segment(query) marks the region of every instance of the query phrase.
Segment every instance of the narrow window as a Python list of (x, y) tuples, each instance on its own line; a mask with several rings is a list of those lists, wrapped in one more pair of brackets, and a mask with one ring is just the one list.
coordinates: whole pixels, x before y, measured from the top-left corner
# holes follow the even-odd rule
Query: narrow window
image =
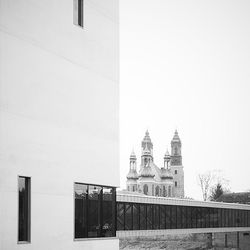
[(177, 174), (177, 170), (175, 170), (175, 174)]
[(19, 196), (18, 194), (19, 199), (18, 204), (18, 241), (21, 242), (30, 242), (30, 179), (29, 177), (25, 177), (19, 176), (18, 179), (18, 188)]
[(85, 238), (87, 235), (87, 228), (86, 217), (87, 207), (86, 209), (87, 201), (86, 203), (87, 195), (87, 185), (79, 184), (75, 184), (75, 191), (74, 189), (75, 195), (75, 238)]
[(83, 1), (85, 0), (73, 0), (73, 23), (78, 26), (83, 27)]
[(143, 187), (143, 192), (146, 196), (148, 193), (148, 185), (146, 183)]
[(177, 181), (175, 181), (175, 187), (177, 187)]

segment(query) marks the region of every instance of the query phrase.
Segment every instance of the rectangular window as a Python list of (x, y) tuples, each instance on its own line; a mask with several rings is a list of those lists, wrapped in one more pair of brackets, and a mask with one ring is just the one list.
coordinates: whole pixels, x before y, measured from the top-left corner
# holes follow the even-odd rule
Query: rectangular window
[(19, 199), (18, 204), (18, 241), (21, 242), (30, 242), (30, 179), (29, 177), (25, 177), (19, 176), (18, 179), (18, 188), (19, 196), (18, 194)]
[(177, 187), (177, 181), (175, 181), (175, 187)]
[(175, 170), (175, 174), (177, 174), (177, 170)]
[(76, 183), (74, 184), (75, 200), (75, 239), (82, 238), (109, 237), (115, 236), (116, 220), (115, 216), (116, 212), (116, 195), (114, 187), (106, 187), (94, 185), (89, 185), (85, 184)]
[(83, 9), (84, 11), (83, 5), (83, 1), (85, 0), (73, 0), (73, 23), (78, 26), (83, 27)]

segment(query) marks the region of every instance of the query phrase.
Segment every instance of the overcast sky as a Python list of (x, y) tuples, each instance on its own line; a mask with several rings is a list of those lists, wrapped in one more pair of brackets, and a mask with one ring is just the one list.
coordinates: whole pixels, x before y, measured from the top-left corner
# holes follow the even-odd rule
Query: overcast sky
[(133, 147), (140, 163), (141, 141), (148, 128), (154, 146), (154, 161), (160, 168), (163, 164), (163, 157), (167, 147), (170, 151), (170, 142), (177, 127), (182, 143), (182, 151), (185, 176), (185, 194), (190, 197), (201, 199), (201, 193), (196, 180), (197, 174), (209, 170), (221, 170), (224, 177), (229, 180), (231, 191), (245, 191), (250, 188), (250, 1), (217, 1), (120, 0), (120, 159), (121, 187), (125, 188), (126, 178), (129, 168), (129, 156)]

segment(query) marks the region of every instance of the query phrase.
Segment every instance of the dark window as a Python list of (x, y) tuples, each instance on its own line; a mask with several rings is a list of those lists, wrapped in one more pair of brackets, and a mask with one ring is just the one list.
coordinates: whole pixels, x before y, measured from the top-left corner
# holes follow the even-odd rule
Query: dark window
[(82, 27), (83, 27), (83, 1), (85, 0), (74, 0), (73, 14), (73, 18), (74, 24), (79, 26)]
[(87, 237), (87, 226), (86, 217), (87, 205), (86, 201), (87, 197), (87, 185), (77, 184), (75, 184), (75, 238), (83, 238)]
[(30, 242), (30, 178), (28, 177), (20, 177), (22, 176), (18, 177), (18, 187), (19, 197), (18, 216), (18, 241), (22, 242), (20, 241)]
[(166, 197), (167, 196), (166, 192), (166, 188), (167, 187), (163, 186), (163, 197)]
[(148, 185), (146, 183), (143, 187), (143, 192), (146, 196), (148, 193)]
[(175, 170), (175, 174), (177, 174), (177, 170)]
[(90, 185), (76, 183), (74, 188), (75, 192), (75, 238), (82, 238), (105, 237), (110, 237), (115, 236), (116, 219), (115, 216), (115, 205), (116, 197), (115, 188)]
[(159, 196), (160, 195), (159, 186), (156, 186), (155, 196)]
[(171, 191), (171, 186), (168, 186), (168, 196), (171, 197), (172, 196)]
[(177, 187), (177, 181), (175, 181), (175, 187)]

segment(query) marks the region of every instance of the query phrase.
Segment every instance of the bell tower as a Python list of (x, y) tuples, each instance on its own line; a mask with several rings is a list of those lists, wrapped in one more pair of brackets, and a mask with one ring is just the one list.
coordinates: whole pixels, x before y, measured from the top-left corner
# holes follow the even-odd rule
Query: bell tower
[(171, 166), (181, 166), (182, 164), (181, 146), (182, 147), (181, 141), (178, 134), (177, 130), (176, 130), (173, 138), (171, 142)]
[(171, 171), (173, 175), (173, 183), (174, 181), (173, 190), (174, 196), (182, 198), (184, 197), (184, 172), (182, 162), (182, 151), (181, 153), (182, 148), (182, 144), (178, 133), (176, 129), (174, 135), (174, 136), (171, 142)]
[(136, 163), (137, 159), (133, 149), (132, 152), (130, 156), (130, 164), (129, 173), (127, 175), (127, 190), (130, 191), (134, 192), (137, 191), (138, 188), (137, 183), (138, 177)]

